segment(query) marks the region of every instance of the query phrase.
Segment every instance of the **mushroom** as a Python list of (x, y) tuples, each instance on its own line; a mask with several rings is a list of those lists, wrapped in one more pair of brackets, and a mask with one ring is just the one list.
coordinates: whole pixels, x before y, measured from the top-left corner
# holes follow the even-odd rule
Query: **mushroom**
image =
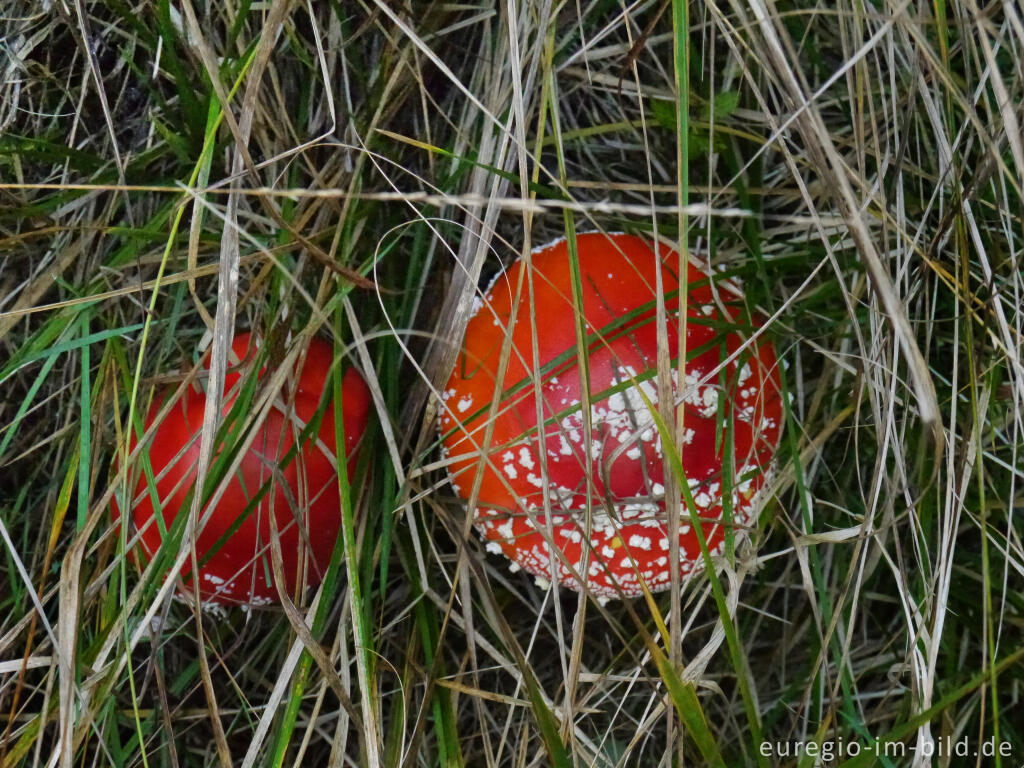
[[(252, 439), (197, 536), (198, 592), (203, 604), (257, 606), (279, 601), (279, 588), (294, 594), (297, 585), (318, 586), (328, 566), (342, 523), (333, 401), (327, 404), (321, 418), (316, 418), (334, 358), (332, 344), (314, 337), (294, 378), (294, 387), (279, 394)], [(148, 452), (155, 481), (155, 497), (144, 474), (138, 478), (131, 513), (145, 558), (153, 559), (177, 517), (188, 513), (195, 484), (206, 395), (188, 388), (154, 431)], [(347, 470), (351, 479), (368, 416), (370, 396), (366, 383), (353, 367), (343, 375), (341, 388)], [(226, 417), (240, 395), (243, 365), (256, 355), (261, 342), (247, 332), (233, 338), (232, 351), (243, 363), (228, 369), (222, 410)], [(278, 533), (286, 584), (277, 584), (271, 562), (272, 522)], [(149, 432), (169, 393), (151, 407), (145, 421)], [(188, 560), (182, 574), (184, 595), (193, 590)], [(235, 432), (245, 424), (241, 413), (229, 427)], [(246, 445), (248, 434), (232, 439), (231, 445)], [(315, 419), (315, 434), (307, 434)], [(121, 516), (114, 501), (115, 518)]]
[[(590, 397), (588, 411), (583, 411), (569, 249), (564, 239), (532, 252), (532, 296), (524, 278), (514, 323), (509, 324), (524, 261), (520, 259), (495, 279), (470, 318), (462, 351), (442, 397), (441, 435), (453, 488), (468, 500), (478, 471), (482, 473), (473, 521), (489, 552), (502, 553), (545, 585), (553, 576), (562, 585), (587, 591), (600, 599), (635, 596), (668, 588), (673, 573), (666, 506), (662, 436), (650, 408), (658, 408), (655, 250), (638, 235), (591, 233), (576, 236)], [(739, 294), (728, 281), (719, 280), (714, 291), (709, 277), (690, 263), (685, 301), (685, 361), (681, 381), (676, 359), (670, 372), (674, 404), (683, 408), (681, 459), (687, 484), (678, 531), (680, 577), (700, 571), (704, 563), (690, 512), (698, 514), (711, 555), (722, 553), (727, 525), (741, 531), (756, 519), (760, 498), (781, 435), (782, 409), (775, 351), (768, 342), (744, 345), (745, 336), (762, 322), (757, 316), (744, 325)], [(669, 355), (678, 355), (680, 333), (678, 255), (661, 245)], [(496, 381), (506, 335), (511, 335), (510, 352), (502, 381)], [(723, 479), (724, 450), (731, 437), (732, 476)], [(731, 520), (723, 520), (723, 489), (731, 487)], [(485, 438), (493, 399), (498, 399), (489, 442)], [(537, 379), (542, 419), (538, 429)]]

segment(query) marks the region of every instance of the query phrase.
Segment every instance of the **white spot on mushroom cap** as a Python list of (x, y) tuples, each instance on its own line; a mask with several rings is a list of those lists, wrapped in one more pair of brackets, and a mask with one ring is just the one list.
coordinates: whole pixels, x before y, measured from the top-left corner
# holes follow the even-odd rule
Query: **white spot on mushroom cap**
[(718, 399), (718, 393), (716, 389), (710, 386), (706, 386), (703, 390), (701, 398), (704, 408), (702, 415), (709, 416), (713, 415), (717, 409)]
[(638, 534), (634, 534), (630, 536), (628, 544), (632, 548), (637, 548), (642, 550), (649, 551), (651, 547), (651, 540), (649, 537), (645, 537)]
[(532, 456), (529, 447), (524, 446), (519, 449), (519, 462), (525, 469), (532, 469), (536, 466)]

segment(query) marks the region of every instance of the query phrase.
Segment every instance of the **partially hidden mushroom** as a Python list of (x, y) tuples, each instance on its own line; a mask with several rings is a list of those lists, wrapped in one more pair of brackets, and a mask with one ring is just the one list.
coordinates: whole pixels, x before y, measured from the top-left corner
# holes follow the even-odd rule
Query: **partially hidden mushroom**
[[(715, 282), (690, 263), (682, 297), (678, 254), (660, 245), (673, 405), (682, 409), (681, 460), (685, 481), (678, 527), (678, 562), (672, 562), (665, 492), (664, 432), (676, 426), (657, 422), (651, 409), (659, 409), (656, 273), (658, 258), (651, 244), (637, 235), (592, 233), (576, 236), (581, 304), (573, 303), (573, 267), (566, 239), (531, 253), (532, 275), (521, 275), (526, 262), (521, 258), (496, 278), (474, 310), (457, 363), (444, 392), (440, 428), (452, 486), (466, 500), (479, 483), (472, 522), (492, 553), (500, 553), (544, 583), (553, 580), (603, 599), (635, 596), (669, 587), (674, 567), (681, 578), (702, 570), (703, 559), (693, 522), (697, 515), (711, 555), (721, 555), (728, 527), (739, 535), (755, 521), (779, 441), (783, 419), (776, 355), (770, 342), (747, 339), (763, 320), (745, 315), (738, 291), (725, 279)], [(585, 374), (578, 355), (577, 306), (582, 310), (589, 407), (582, 406)], [(685, 321), (684, 364), (678, 362), (682, 306)], [(506, 368), (498, 382), (503, 350), (507, 350)]]
[[(242, 369), (256, 358), (261, 342), (245, 332), (233, 338), (232, 349), (239, 362), (227, 370), (222, 414), (228, 419), (232, 437), (217, 446), (214, 462), (225, 453), (225, 442), (244, 452), (220, 493), (201, 508), (205, 520), (195, 541), (199, 575), (194, 586), (189, 558), (182, 569), (182, 592), (187, 595), (197, 589), (203, 604), (256, 606), (279, 602), (279, 589), (293, 595), (299, 585), (318, 586), (329, 564), (342, 523), (334, 402), (329, 399), (329, 377), (334, 357), (332, 344), (314, 337), (299, 367), (262, 417), (254, 420), (237, 411), (254, 408), (266, 369), (257, 371), (257, 387), (243, 396)], [(146, 449), (154, 480), (152, 486), (140, 468), (131, 505), (131, 515), (145, 560), (154, 559), (166, 535), (175, 530), (180, 537), (195, 487), (206, 395), (196, 388), (187, 388), (156, 428)], [(342, 418), (348, 474), (351, 479), (368, 419), (370, 396), (366, 383), (353, 367), (342, 377)], [(284, 584), (278, 582), (272, 560), (272, 536), (279, 541)], [(153, 425), (170, 392), (156, 399), (145, 420), (147, 433)], [(212, 477), (205, 485), (204, 496), (213, 492), (218, 484)], [(233, 457), (227, 454), (221, 464), (230, 464)], [(120, 518), (120, 510), (114, 501), (115, 518)], [(242, 395), (243, 409), (234, 408)], [(329, 401), (320, 409), (326, 391)]]

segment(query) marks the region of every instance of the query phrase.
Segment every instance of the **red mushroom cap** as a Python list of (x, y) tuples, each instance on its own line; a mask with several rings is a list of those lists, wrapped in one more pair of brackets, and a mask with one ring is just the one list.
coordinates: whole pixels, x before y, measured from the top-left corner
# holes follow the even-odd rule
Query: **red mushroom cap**
[[(271, 564), (271, 513), (279, 533), (286, 590), (292, 594), (299, 584), (318, 586), (330, 561), (342, 521), (338, 482), (333, 402), (327, 405), (316, 435), (303, 438), (293, 459), (282, 465), (300, 433), (313, 420), (321, 402), (333, 360), (333, 345), (319, 339), (312, 339), (292, 392), (286, 387), (259, 426), (238, 467), (197, 538), (200, 598), (204, 603), (228, 605), (264, 605), (280, 600)], [(195, 485), (206, 395), (188, 388), (157, 428), (148, 449), (165, 530), (169, 530), (178, 514), (188, 514), (190, 494)], [(348, 473), (351, 479), (368, 418), (370, 395), (363, 378), (351, 367), (342, 378), (343, 420)], [(139, 531), (142, 550), (148, 558), (154, 557), (163, 539), (145, 477), (139, 477), (131, 515)], [(231, 348), (242, 363), (228, 368), (222, 412), (226, 417), (238, 396), (242, 370), (260, 344), (248, 332), (234, 337)], [(162, 397), (155, 402), (146, 419), (147, 432), (164, 403)], [(192, 592), (189, 560), (182, 571), (186, 595)], [(252, 503), (260, 488), (272, 484), (259, 501)], [(290, 404), (281, 401), (282, 396), (290, 396)]]
[[(582, 412), (570, 259), (565, 239), (533, 252), (532, 298), (524, 281), (515, 324), (508, 327), (522, 260), (516, 262), (492, 284), (468, 324), (464, 348), (445, 391), (441, 430), (454, 488), (468, 499), (479, 463), (492, 399), (501, 398), (484, 464), (474, 521), (490, 552), (503, 552), (515, 565), (546, 581), (552, 577), (552, 558), (559, 583), (580, 590), (580, 578), (598, 598), (628, 597), (669, 587), (672, 576), (665, 500), (661, 436), (644, 399), (657, 407), (656, 255), (647, 241), (634, 235), (591, 233), (577, 236), (592, 404), (587, 415)], [(717, 300), (706, 275), (690, 264), (688, 277), (685, 378), (680, 383), (674, 362), (671, 374), (675, 404), (685, 407), (682, 464), (712, 555), (720, 552), (723, 545), (723, 428), (731, 431), (733, 449), (732, 524), (743, 527), (757, 515), (758, 497), (781, 436), (782, 410), (775, 352), (769, 343), (750, 346), (718, 371), (722, 361), (742, 347), (741, 303), (730, 285), (720, 281)], [(661, 246), (663, 282), (669, 319), (667, 330), (669, 354), (676, 355), (679, 334), (678, 255)], [(680, 575), (703, 568), (702, 554), (685, 503), (679, 528)], [(544, 428), (538, 430), (530, 312), (535, 314)], [(495, 380), (506, 335), (512, 335), (512, 349), (500, 387)], [(592, 425), (591, 445), (584, 445), (584, 419)], [(586, 514), (588, 495), (592, 511), (588, 538)], [(585, 547), (591, 551), (584, 569)]]

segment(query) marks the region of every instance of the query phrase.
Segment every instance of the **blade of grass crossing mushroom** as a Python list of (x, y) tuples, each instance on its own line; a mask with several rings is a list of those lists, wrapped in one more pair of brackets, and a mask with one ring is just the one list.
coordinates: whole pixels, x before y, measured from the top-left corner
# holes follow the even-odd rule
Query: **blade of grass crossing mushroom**
[[(568, 253), (572, 294), (571, 298), (574, 314), (575, 355), (579, 371), (580, 391), (579, 396), (581, 413), (585, 415), (582, 421), (583, 445), (593, 445), (593, 425), (590, 418), (592, 399), (588, 346), (589, 340), (584, 309), (582, 277), (580, 268), (578, 244), (576, 238), (575, 217), (573, 211), (565, 210), (563, 214), (563, 225)], [(557, 140), (561, 131), (556, 99), (552, 98), (549, 103), (558, 168), (560, 185), (564, 188), (567, 182), (567, 173), (562, 143)], [(593, 516), (594, 478), (587, 472), (586, 481), (584, 519), (584, 538), (590, 539)], [(586, 573), (589, 563), (590, 553), (585, 548), (580, 566), (581, 573)], [(555, 558), (551, 558), (552, 584), (557, 583)], [(581, 648), (582, 636), (574, 639), (574, 654), (578, 654)], [(551, 78), (551, 93), (556, 94), (554, 74)], [(545, 518), (548, 522), (550, 536), (551, 515), (546, 513)], [(542, 433), (539, 432), (539, 445), (543, 445)], [(544, 493), (547, 505), (548, 494)]]
[[(719, 398), (717, 405), (715, 450), (720, 450), (723, 459), (721, 480), (722, 486), (722, 519), (727, 522), (723, 530), (724, 552), (726, 557), (730, 562), (734, 562), (735, 548), (735, 530), (732, 524), (734, 520), (733, 495), (735, 464), (734, 458), (733, 417), (725, 398)], [(719, 382), (723, 392), (731, 392), (725, 365), (722, 365), (719, 375)], [(721, 361), (729, 356), (724, 345), (720, 347)], [(740, 360), (737, 360), (737, 370), (741, 369)]]
[[(680, 382), (685, 381), (683, 351), (686, 342), (688, 317), (687, 302), (689, 292), (688, 243), (689, 222), (683, 208), (689, 201), (689, 110), (690, 94), (689, 71), (690, 38), (689, 27), (689, 0), (672, 0), (673, 79), (676, 101), (675, 127), (677, 204), (681, 207), (677, 215), (680, 294), (678, 311), (679, 319), (679, 344), (677, 377)], [(668, 518), (669, 557), (674, 564), (680, 561), (679, 527), (682, 519), (677, 484), (686, 485), (686, 478), (671, 471), (667, 450), (662, 458), (666, 490), (672, 497), (665, 502)], [(672, 391), (665, 359), (671, 354), (667, 349), (667, 324), (664, 296), (658, 295), (658, 380), (659, 408), (668, 408), (671, 401), (665, 398)], [(678, 665), (681, 627), (680, 579), (678, 569), (673, 568), (670, 589), (672, 607), (669, 628), (669, 657), (673, 670)], [(671, 431), (662, 434), (662, 441), (670, 443), (674, 450), (679, 446), (685, 425), (685, 408), (677, 408)], [(671, 717), (667, 716), (667, 739), (671, 743), (673, 736)], [(663, 280), (660, 266), (657, 271), (658, 281)], [(743, 674), (738, 666), (736, 674)]]

